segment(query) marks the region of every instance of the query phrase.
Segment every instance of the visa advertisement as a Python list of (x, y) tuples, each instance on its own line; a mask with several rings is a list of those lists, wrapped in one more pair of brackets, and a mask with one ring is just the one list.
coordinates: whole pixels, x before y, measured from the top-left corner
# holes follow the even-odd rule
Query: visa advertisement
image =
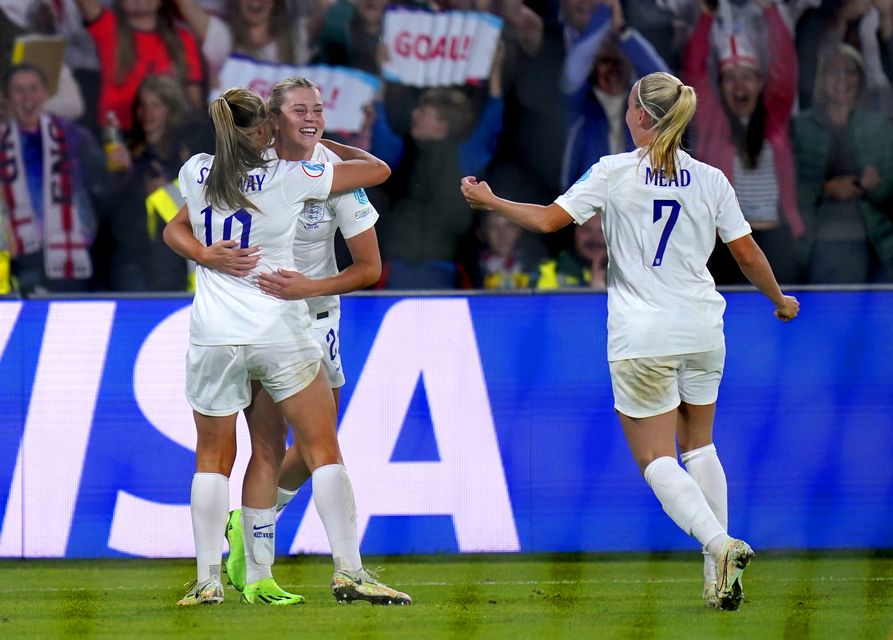
[[(642, 479), (630, 455), (614, 411), (606, 354), (606, 296), (598, 293), (450, 297), (343, 297), (339, 345), (347, 382), (341, 393), (339, 439), (356, 496), (363, 553), (566, 552), (696, 550), (698, 544), (675, 527)], [(0, 557), (188, 557), (194, 554), (188, 496), (194, 467), (195, 430), (184, 387), (190, 301), (186, 299), (0, 301)], [(726, 292), (726, 368), (718, 402), (715, 442), (728, 477), (731, 534), (747, 539), (757, 549), (893, 547), (893, 416), (893, 291), (800, 292), (801, 316), (787, 325), (773, 319), (771, 304), (754, 292)], [(277, 527), (277, 553), (328, 553), (328, 545), (307, 486), (280, 515)], [(246, 426), (240, 417), (238, 462), (230, 481), (231, 507), (238, 507), (243, 472), (250, 453)]]

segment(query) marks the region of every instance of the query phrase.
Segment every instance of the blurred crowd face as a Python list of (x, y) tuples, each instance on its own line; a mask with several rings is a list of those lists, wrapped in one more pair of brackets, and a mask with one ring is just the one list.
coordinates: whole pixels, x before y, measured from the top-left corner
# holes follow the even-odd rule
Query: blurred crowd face
[(419, 105), (412, 111), (410, 132), (411, 136), (415, 141), (422, 142), (445, 140), (449, 134), (449, 123), (443, 118), (435, 107), (431, 105)]
[(170, 110), (162, 98), (157, 93), (143, 88), (138, 95), (136, 116), (144, 132), (147, 141), (151, 143), (157, 143), (163, 136), (167, 127)]
[(509, 257), (513, 255), (521, 234), (521, 228), (509, 220), (497, 214), (487, 213), (481, 222), (481, 236), (487, 250), (492, 254), (502, 258)]
[(585, 224), (577, 226), (575, 230), (574, 241), (574, 245), (576, 253), (586, 260), (591, 262), (598, 256), (603, 254), (606, 250), (606, 243), (601, 224), (600, 216), (596, 215), (591, 218)]
[(838, 55), (830, 60), (821, 79), (825, 102), (830, 105), (840, 105), (851, 106), (855, 104), (859, 96), (861, 85), (861, 73), (855, 62), (843, 56)]
[(595, 86), (601, 91), (609, 95), (615, 96), (624, 94), (628, 88), (627, 83), (629, 79), (629, 69), (628, 64), (622, 53), (614, 47), (605, 47), (598, 55), (595, 62)]
[(31, 131), (36, 130), (39, 126), (39, 120), (42, 113), (44, 104), (49, 97), (47, 88), (38, 74), (31, 71), (23, 70), (13, 74), (8, 83), (7, 88), (10, 115), (16, 120), (20, 128)]
[(236, 4), (238, 19), (242, 19), (248, 26), (255, 26), (267, 24), (271, 21), (275, 0), (236, 0)]
[(759, 73), (753, 68), (746, 66), (735, 66), (723, 70), (720, 76), (720, 91), (724, 102), (732, 113), (742, 119), (748, 119), (754, 112), (758, 104), (763, 87), (763, 81)]
[(383, 20), (384, 11), (388, 4), (388, 0), (355, 0), (355, 11), (363, 23), (372, 25), (381, 24)]
[(597, 4), (595, 0), (560, 0), (560, 4), (566, 23), (574, 29), (581, 32), (589, 22), (593, 13), (594, 9)]
[(154, 18), (158, 13), (161, 8), (162, 0), (118, 0), (118, 5), (123, 13), (131, 19), (142, 18)]
[(325, 121), (324, 108), (320, 93), (316, 88), (296, 87), (285, 94), (285, 99), (279, 114), (273, 114), (277, 139), (289, 145), (296, 146), (302, 150), (311, 152), (322, 137), (325, 127)]

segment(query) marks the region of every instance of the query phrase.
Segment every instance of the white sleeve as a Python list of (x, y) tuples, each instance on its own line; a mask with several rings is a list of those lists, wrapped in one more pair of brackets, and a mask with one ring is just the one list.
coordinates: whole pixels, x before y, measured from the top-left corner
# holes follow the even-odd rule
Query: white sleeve
[(751, 227), (744, 217), (733, 188), (726, 177), (717, 170), (716, 174), (719, 178), (717, 182), (717, 197), (715, 219), (718, 233), (723, 243), (728, 243), (751, 233)]
[(335, 216), (343, 237), (347, 239), (357, 235), (373, 227), (378, 219), (379, 214), (369, 201), (364, 189), (358, 189), (353, 191), (339, 194), (330, 198), (328, 204)]
[(202, 43), (202, 54), (208, 64), (210, 75), (216, 76), (233, 49), (233, 39), (232, 32), (226, 22), (212, 13), (209, 18), (206, 35)]
[(287, 171), (283, 186), (288, 201), (294, 205), (308, 200), (327, 200), (330, 194), (334, 175), (332, 163), (326, 162), (297, 161), (288, 163)]
[(187, 181), (191, 173), (191, 166), (194, 162), (194, 157), (188, 160), (181, 168), (178, 174), (178, 185), (181, 196), (185, 199), (188, 199), (187, 188)]
[(608, 197), (609, 187), (607, 169), (601, 160), (591, 167), (564, 194), (556, 199), (555, 203), (562, 207), (574, 220), (578, 224), (582, 225), (593, 216), (605, 210)]

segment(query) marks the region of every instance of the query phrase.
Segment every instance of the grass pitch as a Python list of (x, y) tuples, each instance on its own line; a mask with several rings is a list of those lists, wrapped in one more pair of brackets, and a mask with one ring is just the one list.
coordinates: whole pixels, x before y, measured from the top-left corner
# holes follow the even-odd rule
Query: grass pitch
[(230, 586), (223, 605), (182, 608), (174, 605), (194, 571), (192, 562), (159, 560), (0, 561), (0, 638), (128, 638), (147, 637), (232, 638), (349, 638), (426, 639), (681, 638), (792, 639), (826, 638), (893, 639), (893, 554), (759, 554), (744, 576), (746, 599), (738, 613), (707, 610), (703, 605), (700, 553), (664, 555), (509, 555), (366, 558), (367, 566), (386, 565), (382, 580), (411, 594), (416, 602), (412, 607), (373, 607), (365, 603), (338, 606), (328, 590), (331, 560), (319, 557), (280, 558), (273, 569), (281, 586), (306, 596), (306, 605), (287, 607), (243, 606)]

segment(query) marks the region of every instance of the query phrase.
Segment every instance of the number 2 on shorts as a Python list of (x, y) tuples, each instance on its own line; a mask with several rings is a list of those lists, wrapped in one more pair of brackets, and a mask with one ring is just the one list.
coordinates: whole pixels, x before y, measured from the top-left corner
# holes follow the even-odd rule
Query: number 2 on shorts
[(664, 207), (670, 207), (670, 212), (669, 217), (663, 229), (655, 256), (651, 265), (655, 267), (661, 266), (669, 238), (676, 223), (681, 209), (681, 204), (675, 200), (663, 200), (659, 199), (653, 201), (653, 222), (656, 223), (662, 219)]

